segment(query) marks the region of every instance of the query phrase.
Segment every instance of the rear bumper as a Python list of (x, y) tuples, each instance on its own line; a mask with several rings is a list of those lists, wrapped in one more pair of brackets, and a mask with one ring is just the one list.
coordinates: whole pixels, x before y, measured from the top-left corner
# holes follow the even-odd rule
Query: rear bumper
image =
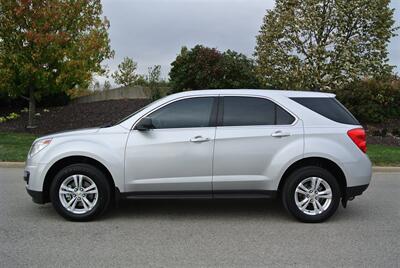
[(347, 187), (346, 192), (346, 199), (350, 199), (355, 197), (356, 196), (360, 195), (368, 188), (369, 184), (367, 184), (358, 186)]
[(45, 200), (43, 192), (39, 191), (37, 191), (31, 190), (27, 188), (28, 189), (26, 189), (28, 193), (32, 198), (33, 202), (39, 204), (44, 204), (46, 203)]

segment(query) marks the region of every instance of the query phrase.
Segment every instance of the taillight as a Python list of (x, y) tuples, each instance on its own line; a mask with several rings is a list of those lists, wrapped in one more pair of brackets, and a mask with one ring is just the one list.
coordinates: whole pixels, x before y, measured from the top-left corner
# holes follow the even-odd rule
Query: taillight
[(366, 153), (367, 149), (366, 142), (366, 134), (363, 128), (355, 128), (357, 129), (352, 129), (347, 132), (348, 135), (357, 146), (357, 147), (365, 153)]

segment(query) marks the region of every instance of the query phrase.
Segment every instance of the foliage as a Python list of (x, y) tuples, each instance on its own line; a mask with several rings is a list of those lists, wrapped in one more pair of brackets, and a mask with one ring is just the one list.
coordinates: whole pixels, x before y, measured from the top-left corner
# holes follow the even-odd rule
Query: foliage
[(103, 85), (103, 90), (105, 90), (106, 91), (111, 89), (111, 83), (107, 80), (106, 80)]
[(345, 84), (366, 77), (380, 76), (390, 73), (393, 67), (388, 65), (388, 57), (387, 44), (397, 28), (393, 27), (394, 23), (393, 15), (394, 10), (389, 7), (390, 0), (379, 0), (375, 1), (363, 0), (356, 0), (352, 1), (344, 0), (276, 0), (274, 9), (268, 10), (258, 36), (255, 55), (258, 63), (258, 73), (263, 84), (277, 88), (290, 89), (333, 90)]
[(147, 76), (143, 75), (138, 75), (138, 78), (134, 84), (140, 86), (148, 86)]
[(152, 100), (156, 100), (162, 97), (162, 94), (160, 86), (161, 78), (161, 67), (160, 65), (156, 65), (148, 68), (147, 82), (150, 93), (150, 99)]
[(194, 90), (198, 89), (237, 88), (257, 88), (260, 86), (255, 74), (255, 68), (253, 60), (249, 59), (245, 55), (229, 50), (222, 53), (214, 48), (209, 48), (201, 45), (197, 45), (190, 50), (184, 46), (174, 62), (171, 63), (172, 68), (169, 74), (170, 78), (170, 82), (175, 93), (186, 89), (190, 89)]
[(336, 91), (337, 97), (361, 122), (380, 122), (390, 118), (400, 118), (400, 80), (397, 78), (387, 78), (386, 80), (380, 79), (366, 79), (350, 83), (343, 88)]
[(44, 107), (55, 106), (60, 106), (67, 105), (70, 100), (70, 96), (66, 93), (68, 92), (52, 92), (48, 94), (44, 94), (40, 99), (38, 103), (38, 106)]
[(118, 70), (116, 71), (111, 75), (114, 79), (117, 84), (124, 86), (130, 86), (135, 84), (139, 78), (139, 76), (136, 72), (137, 67), (137, 63), (133, 61), (134, 60), (128, 57), (124, 57), (123, 61), (118, 65)]
[(99, 81), (93, 81), (93, 82), (90, 86), (92, 91), (94, 92), (99, 91), (101, 90), (100, 83)]
[(76, 98), (86, 96), (91, 94), (91, 93), (88, 87), (75, 87), (75, 88), (67, 90), (66, 93), (71, 99), (75, 99)]
[(35, 104), (35, 100), (40, 98), (43, 94), (51, 92), (61, 92), (78, 87), (87, 87), (94, 73), (103, 73), (104, 69), (101, 65), (102, 61), (113, 56), (107, 31), (110, 25), (106, 18), (102, 19), (102, 8), (100, 0), (54, 0), (50, 1), (34, 0), (11, 1), (5, 0), (0, 0), (0, 90), (7, 91), (9, 96), (24, 96), (29, 95), (30, 105), (30, 121), (28, 125), (32, 125)]
[(18, 119), (21, 116), (18, 114), (13, 112), (8, 115), (3, 117), (0, 117), (0, 123), (3, 123), (10, 120)]
[(7, 120), (11, 120), (16, 119), (20, 117), (20, 115), (16, 113), (11, 113), (7, 116), (6, 117)]

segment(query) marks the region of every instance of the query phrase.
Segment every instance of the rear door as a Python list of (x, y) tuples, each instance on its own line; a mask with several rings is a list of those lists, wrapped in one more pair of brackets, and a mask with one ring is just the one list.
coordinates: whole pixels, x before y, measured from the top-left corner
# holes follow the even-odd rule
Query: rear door
[[(245, 96), (223, 96), (220, 101), (220, 108), (218, 112), (218, 124), (216, 132), (214, 155), (213, 180), (213, 187), (214, 195), (229, 193), (249, 193), (256, 191), (264, 190), (269, 188), (269, 183), (273, 178), (268, 178), (266, 170), (271, 167), (271, 162), (277, 152), (283, 148), (294, 139), (302, 139), (303, 131), (302, 124), (289, 112), (271, 100), (263, 97)], [(303, 148), (298, 148), (300, 154)]]

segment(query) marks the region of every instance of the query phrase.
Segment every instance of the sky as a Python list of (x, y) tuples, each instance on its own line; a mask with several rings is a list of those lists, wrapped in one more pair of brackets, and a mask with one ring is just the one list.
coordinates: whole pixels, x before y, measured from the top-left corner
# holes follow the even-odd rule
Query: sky
[[(114, 58), (105, 62), (112, 72), (116, 70), (118, 65), (124, 57), (132, 57), (138, 64), (138, 73), (145, 74), (148, 68), (154, 65), (161, 65), (163, 78), (167, 77), (170, 69), (170, 64), (179, 53), (182, 46), (192, 47), (197, 44), (214, 47), (222, 51), (231, 49), (249, 56), (253, 55), (256, 42), (256, 37), (267, 9), (273, 8), (274, 0), (102, 0), (104, 14), (110, 21), (111, 25), (109, 31), (111, 42), (111, 46), (115, 51)], [(389, 48), (389, 63), (398, 66), (396, 71), (400, 73), (400, 36), (392, 38)], [(395, 14), (396, 25), (400, 26), (400, 0), (391, 0), (391, 6), (396, 9)], [(97, 80), (103, 81), (104, 77)]]

